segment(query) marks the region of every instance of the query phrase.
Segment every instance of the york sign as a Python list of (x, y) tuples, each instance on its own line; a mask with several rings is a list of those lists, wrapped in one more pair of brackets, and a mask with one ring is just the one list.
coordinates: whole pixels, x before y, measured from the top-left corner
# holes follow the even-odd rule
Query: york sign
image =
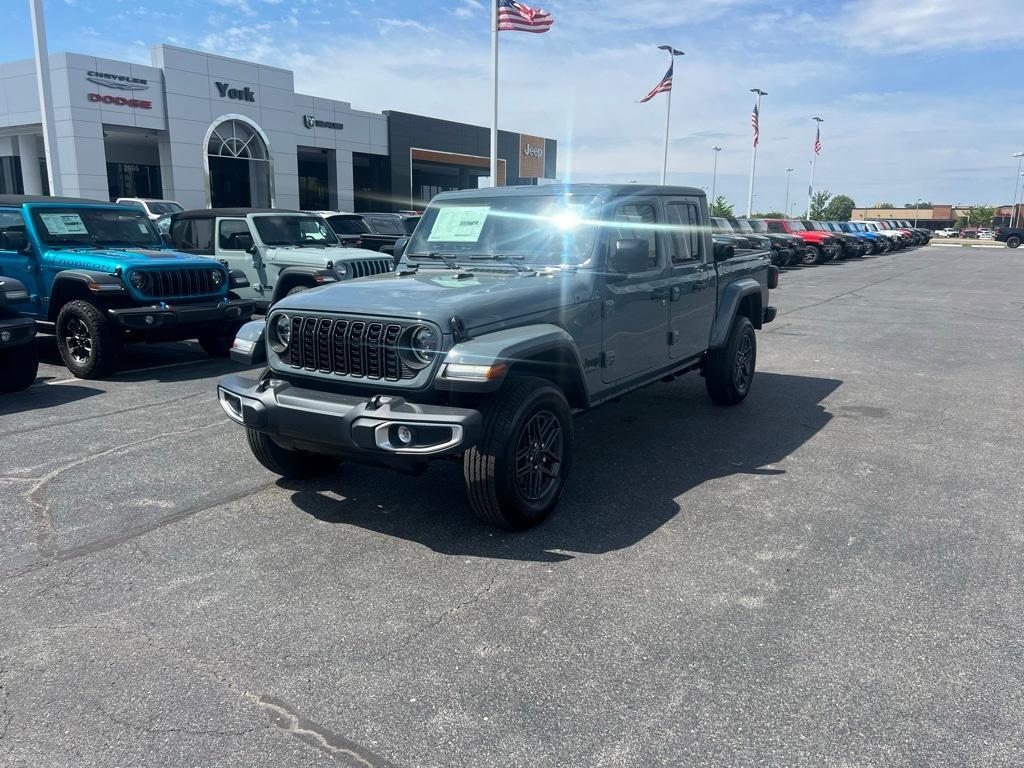
[(215, 82), (215, 86), (221, 98), (226, 98), (235, 100), (255, 103), (255, 92), (248, 87), (241, 89), (231, 88), (229, 83)]

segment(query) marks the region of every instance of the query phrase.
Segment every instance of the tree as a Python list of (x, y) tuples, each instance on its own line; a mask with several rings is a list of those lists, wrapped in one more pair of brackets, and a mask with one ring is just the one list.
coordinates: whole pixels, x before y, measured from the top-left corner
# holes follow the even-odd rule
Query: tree
[(722, 195), (718, 195), (710, 207), (710, 215), (721, 217), (729, 217), (734, 215), (734, 206)]
[(879, 203), (874, 203), (872, 207), (876, 209), (891, 209), (896, 207), (892, 203), (888, 202), (877, 202)]
[(969, 226), (974, 228), (991, 226), (992, 220), (996, 212), (995, 208), (985, 205), (969, 206), (966, 217), (960, 216), (956, 222), (960, 226)]
[(770, 211), (762, 213), (760, 212), (752, 213), (750, 217), (752, 219), (786, 219), (789, 217), (785, 213), (778, 211)]
[(832, 198), (825, 209), (824, 214), (825, 219), (829, 221), (849, 221), (849, 220), (856, 205), (854, 200), (848, 196), (840, 194)]
[(813, 194), (811, 198), (810, 214), (809, 217), (812, 220), (819, 220), (825, 218), (825, 212), (831, 198), (831, 194), (829, 190), (822, 190)]
[(925, 210), (934, 208), (932, 202), (925, 202), (923, 201), (919, 203), (916, 202), (912, 203), (905, 203), (904, 206), (905, 209), (918, 209)]

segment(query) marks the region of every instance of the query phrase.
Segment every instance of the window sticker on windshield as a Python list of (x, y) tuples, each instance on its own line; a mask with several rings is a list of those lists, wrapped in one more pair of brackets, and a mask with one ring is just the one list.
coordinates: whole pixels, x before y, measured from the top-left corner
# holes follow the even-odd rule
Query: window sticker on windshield
[(140, 231), (145, 234), (149, 234), (149, 230), (147, 224), (144, 220), (137, 221), (137, 225)]
[(440, 209), (428, 237), (428, 242), (444, 242), (477, 243), (484, 224), (490, 209), (490, 206), (451, 206)]
[(40, 219), (50, 235), (84, 235), (89, 233), (80, 215), (73, 213), (40, 213)]

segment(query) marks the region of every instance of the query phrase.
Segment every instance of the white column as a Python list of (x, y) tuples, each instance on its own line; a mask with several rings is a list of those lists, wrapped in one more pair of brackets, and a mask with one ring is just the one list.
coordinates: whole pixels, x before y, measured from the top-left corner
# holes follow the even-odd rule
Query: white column
[(30, 11), (34, 36), (37, 83), (49, 181), (50, 195), (59, 196), (64, 195), (62, 171), (57, 144), (57, 136), (54, 124), (50, 65), (46, 39), (45, 24), (42, 0), (30, 0)]
[(39, 137), (34, 134), (23, 134), (18, 137), (18, 152), (20, 163), (24, 194), (29, 195), (42, 195), (43, 191), (39, 160), (41, 156), (39, 142)]

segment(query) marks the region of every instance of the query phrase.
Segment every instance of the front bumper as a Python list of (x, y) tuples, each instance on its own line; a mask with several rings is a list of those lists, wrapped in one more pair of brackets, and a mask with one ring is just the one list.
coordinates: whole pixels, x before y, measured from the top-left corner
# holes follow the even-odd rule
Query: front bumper
[[(298, 387), (284, 380), (269, 378), (259, 380), (235, 374), (223, 377), (218, 384), (218, 398), (226, 414), (237, 423), (270, 436), (282, 447), (338, 456), (361, 462), (389, 466), (397, 464), (420, 464), (437, 457), (461, 453), (476, 444), (480, 437), (482, 418), (477, 410), (406, 402), (403, 397), (379, 395), (369, 398), (331, 393)], [(403, 426), (412, 440), (406, 443), (400, 430)]]
[(36, 333), (36, 325), (32, 318), (17, 317), (17, 318), (0, 319), (0, 349), (10, 348), (24, 344), (32, 340)]
[(222, 323), (237, 323), (247, 321), (255, 309), (255, 302), (251, 300), (235, 299), (225, 299), (220, 301), (191, 304), (170, 304), (163, 302), (154, 305), (108, 310), (109, 315), (121, 326), (127, 329), (143, 331), (193, 325), (216, 325)]

